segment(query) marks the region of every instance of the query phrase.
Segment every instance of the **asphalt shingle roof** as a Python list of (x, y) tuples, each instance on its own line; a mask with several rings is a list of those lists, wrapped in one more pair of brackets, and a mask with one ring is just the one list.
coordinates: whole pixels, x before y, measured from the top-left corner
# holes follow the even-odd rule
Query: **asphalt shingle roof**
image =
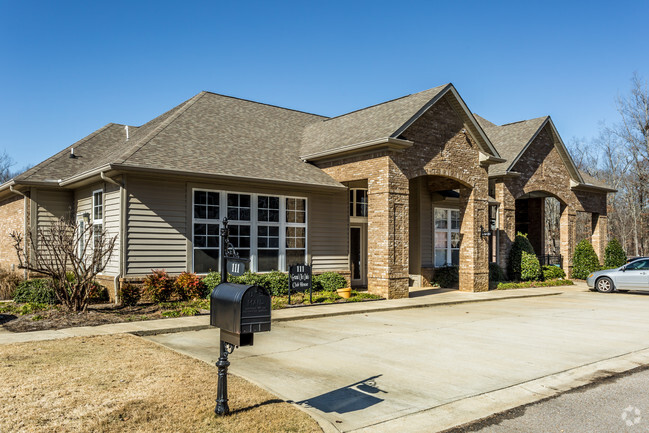
[(436, 96), (450, 86), (447, 84), (359, 110), (340, 116), (320, 121), (307, 126), (304, 130), (301, 157), (322, 152), (331, 151), (348, 146), (367, 142), (378, 139), (390, 137), (423, 107)]
[(512, 163), (518, 156), (548, 118), (547, 116), (537, 118), (498, 126), (475, 114), (476, 119), (491, 141), (502, 158), (508, 160), (503, 163), (493, 165), (489, 167), (489, 175), (495, 175), (505, 174)]
[[(322, 120), (324, 117), (207, 92), (202, 92), (192, 98), (140, 127), (129, 127), (130, 139), (126, 140), (124, 125), (109, 124), (17, 177), (17, 181), (39, 181), (65, 179), (108, 164), (119, 164), (126, 167), (183, 171), (195, 174), (218, 175), (282, 181), (327, 186), (341, 186), (336, 181), (314, 166), (303, 162), (299, 157), (302, 131), (307, 124)], [(74, 147), (77, 158), (69, 159), (70, 147)]]

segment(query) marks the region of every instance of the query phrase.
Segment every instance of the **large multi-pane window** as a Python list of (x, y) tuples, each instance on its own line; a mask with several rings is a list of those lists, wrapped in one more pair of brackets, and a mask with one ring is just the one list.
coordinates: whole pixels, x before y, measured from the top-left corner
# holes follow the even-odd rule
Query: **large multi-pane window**
[(243, 194), (227, 193), (227, 214), (229, 222), (229, 239), (238, 254), (240, 258), (250, 258), (251, 222), (251, 196), (248, 194)]
[(435, 267), (451, 265), (455, 266), (459, 265), (460, 233), (460, 212), (456, 209), (450, 209), (434, 208), (434, 245)]
[(218, 192), (195, 190), (193, 196), (193, 223), (194, 271), (203, 273), (218, 269), (218, 265), (220, 242), (220, 193)]
[(290, 264), (306, 262), (306, 199), (258, 194), (247, 194), (199, 190), (195, 190), (193, 195), (194, 223), (194, 272), (203, 273), (219, 269), (219, 242), (220, 218), (227, 215), (229, 222), (230, 241), (240, 257), (251, 258), (250, 269), (259, 272), (265, 272), (273, 270), (286, 270)]
[(286, 258), (287, 266), (304, 262), (306, 251), (306, 200), (297, 198), (287, 198), (286, 201)]
[(259, 195), (257, 199), (257, 270), (261, 272), (270, 271), (274, 269), (280, 269), (280, 197)]

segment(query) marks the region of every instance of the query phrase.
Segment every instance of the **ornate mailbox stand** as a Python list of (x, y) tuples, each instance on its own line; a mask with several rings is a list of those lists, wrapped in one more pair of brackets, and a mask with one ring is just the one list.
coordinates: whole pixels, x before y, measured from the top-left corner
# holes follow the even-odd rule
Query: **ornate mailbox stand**
[(234, 275), (241, 275), (245, 266), (245, 259), (240, 259), (229, 240), (228, 220), (224, 217), (221, 232), (221, 283), (212, 291), (210, 306), (210, 324), (220, 328), (220, 355), (216, 365), (218, 369), (218, 382), (215, 414), (220, 415), (227, 415), (229, 411), (227, 392), (227, 371), (230, 364), (227, 357), (237, 346), (252, 346), (255, 332), (270, 331), (271, 307), (270, 296), (266, 289), (258, 286), (228, 283), (227, 278), (228, 271)]

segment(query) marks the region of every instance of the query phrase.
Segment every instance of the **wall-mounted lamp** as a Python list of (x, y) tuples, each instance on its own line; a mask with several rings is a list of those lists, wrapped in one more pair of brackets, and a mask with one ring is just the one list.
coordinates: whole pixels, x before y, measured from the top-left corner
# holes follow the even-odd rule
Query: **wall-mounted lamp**
[(492, 235), (492, 232), (490, 231), (485, 231), (482, 225), (480, 227), (480, 235), (483, 237), (487, 237)]
[(90, 215), (87, 211), (86, 213), (83, 213), (83, 221), (87, 224), (89, 223), (90, 219)]

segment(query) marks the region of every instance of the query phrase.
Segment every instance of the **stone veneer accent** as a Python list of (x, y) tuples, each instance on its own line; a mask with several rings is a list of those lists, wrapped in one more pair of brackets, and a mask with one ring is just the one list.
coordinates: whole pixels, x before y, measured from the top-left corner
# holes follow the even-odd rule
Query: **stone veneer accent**
[(572, 269), (572, 258), (576, 242), (576, 211), (597, 213), (597, 223), (593, 215), (593, 235), (591, 240), (601, 261), (603, 260), (605, 246), (607, 241), (606, 193), (596, 193), (573, 190), (570, 183), (571, 177), (554, 143), (554, 137), (550, 126), (546, 124), (511, 170), (521, 174), (517, 176), (506, 176), (496, 179), (496, 199), (500, 204), (499, 212), (500, 222), (500, 249), (499, 264), (506, 270), (509, 253), (516, 233), (515, 222), (515, 200), (531, 192), (544, 192), (557, 198), (561, 203), (560, 232), (560, 250), (563, 257), (563, 269), (570, 277)]
[(441, 99), (404, 132), (401, 137), (414, 142), (413, 146), (400, 153), (385, 151), (344, 158), (319, 164), (319, 167), (339, 182), (348, 182), (367, 179), (368, 186), (368, 291), (389, 298), (408, 297), (409, 269), (409, 180), (422, 176), (433, 176), (451, 179), (453, 184), (461, 189), (461, 209), (462, 213), (460, 263), (460, 291), (488, 291), (488, 244), (486, 239), (481, 239), (479, 226), (488, 227), (487, 204), (488, 179), (486, 170), (480, 166), (477, 145), (469, 134), (465, 132), (463, 120), (446, 99)]

